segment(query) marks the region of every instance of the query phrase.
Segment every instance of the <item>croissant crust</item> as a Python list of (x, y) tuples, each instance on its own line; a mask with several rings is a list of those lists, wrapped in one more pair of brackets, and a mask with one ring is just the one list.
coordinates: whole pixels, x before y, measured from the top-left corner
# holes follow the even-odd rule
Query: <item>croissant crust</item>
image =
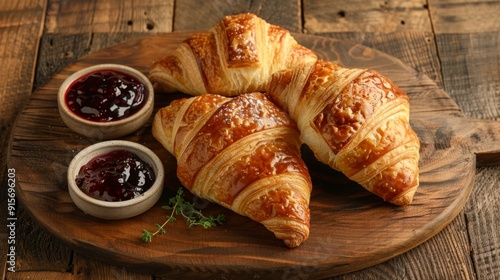
[(271, 98), (291, 115), (298, 125), (303, 142), (309, 146), (319, 160), (342, 172), (348, 177), (385, 200), (398, 205), (406, 205), (411, 203), (415, 192), (419, 184), (418, 167), (420, 142), (409, 123), (409, 101), (406, 93), (393, 84), (390, 80), (373, 70), (344, 68), (329, 62), (319, 60), (315, 63), (281, 71), (273, 75), (268, 91)]
[(317, 56), (309, 49), (299, 45), (287, 30), (275, 25), (270, 24), (253, 14), (245, 13), (225, 17), (208, 31), (196, 34), (185, 40), (175, 52), (154, 62), (150, 70), (150, 79), (158, 90), (166, 92), (173, 92), (178, 91), (192, 95), (198, 95), (206, 93), (217, 94), (225, 96), (234, 96), (245, 93), (254, 92), (261, 92), (265, 90), (272, 73), (292, 67), (297, 64), (315, 61)]
[(261, 223), (290, 247), (297, 247), (308, 238), (310, 221), (309, 202), (312, 183), (306, 166), (301, 158), (299, 133), (294, 122), (262, 93), (248, 93), (235, 98), (229, 98), (216, 95), (206, 94), (186, 99), (175, 100), (168, 106), (159, 110), (154, 119), (153, 126), (153, 134), (177, 159), (177, 174), (182, 184), (194, 194), (221, 205)]

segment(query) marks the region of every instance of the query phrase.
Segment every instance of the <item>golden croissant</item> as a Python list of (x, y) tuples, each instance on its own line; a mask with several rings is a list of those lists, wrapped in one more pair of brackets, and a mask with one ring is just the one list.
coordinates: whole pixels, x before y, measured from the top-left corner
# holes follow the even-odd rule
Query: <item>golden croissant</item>
[(195, 195), (219, 204), (262, 224), (290, 247), (297, 247), (308, 238), (310, 222), (309, 202), (312, 185), (308, 170), (300, 155), (300, 142), (299, 133), (295, 123), (262, 93), (249, 93), (232, 98), (208, 94), (171, 101), (170, 105), (161, 109), (156, 113), (153, 123), (153, 135), (177, 160), (177, 175), (183, 185)]
[(418, 167), (420, 142), (409, 123), (409, 100), (407, 95), (387, 78), (372, 70), (344, 68), (329, 62), (319, 60), (313, 63), (275, 73), (272, 77), (268, 90), (271, 99), (287, 112), (297, 124), (303, 143), (307, 144), (320, 161), (343, 173), (349, 178), (385, 200), (398, 205), (406, 205), (411, 203), (415, 192), (419, 184), (419, 174)]
[(154, 62), (151, 67), (149, 77), (157, 90), (165, 92), (173, 92), (178, 91), (192, 95), (198, 95), (206, 93), (234, 96), (245, 93), (264, 91), (272, 73), (280, 70), (289, 68), (299, 63), (316, 61), (317, 57), (311, 50), (298, 44), (288, 31), (278, 26), (272, 25), (253, 14), (246, 13), (225, 17), (208, 31), (196, 34), (185, 40), (173, 53)]

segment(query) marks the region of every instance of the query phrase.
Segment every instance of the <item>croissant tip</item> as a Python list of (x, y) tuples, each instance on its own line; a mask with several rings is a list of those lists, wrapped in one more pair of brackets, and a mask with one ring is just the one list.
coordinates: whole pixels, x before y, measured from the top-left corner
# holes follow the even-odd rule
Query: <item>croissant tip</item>
[(284, 236), (279, 234), (280, 233), (275, 232), (275, 234), (278, 238), (282, 239), (285, 244), (290, 248), (296, 248), (300, 246), (304, 241), (308, 239), (309, 233), (308, 229), (306, 228), (305, 228), (300, 231), (301, 232), (289, 233)]
[(390, 202), (396, 205), (401, 206), (406, 206), (412, 203), (413, 199), (415, 193), (417, 188), (416, 187), (409, 190), (403, 194), (391, 200)]
[(297, 239), (287, 239), (283, 240), (286, 245), (290, 248), (296, 248), (300, 246), (304, 240), (300, 239), (301, 240)]
[(289, 248), (294, 249), (292, 248), (297, 248), (299, 245), (300, 244), (292, 243), (285, 241), (286, 246)]
[(300, 246), (304, 241), (308, 239), (309, 233), (309, 222), (293, 220), (281, 219), (276, 223), (277, 218), (266, 220), (261, 222), (267, 229), (274, 233), (277, 239), (281, 239), (289, 248), (295, 248)]

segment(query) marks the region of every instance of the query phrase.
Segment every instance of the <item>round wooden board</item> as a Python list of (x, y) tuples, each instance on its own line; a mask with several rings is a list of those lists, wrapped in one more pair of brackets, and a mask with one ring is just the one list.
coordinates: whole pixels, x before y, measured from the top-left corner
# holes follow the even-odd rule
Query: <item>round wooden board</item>
[[(155, 151), (164, 162), (167, 176), (163, 195), (157, 205), (147, 212), (134, 218), (118, 221), (99, 220), (83, 213), (74, 205), (67, 191), (66, 169), (73, 156), (82, 149), (96, 142), (75, 134), (62, 123), (57, 110), (56, 93), (63, 80), (74, 72), (84, 67), (101, 63), (118, 63), (132, 66), (147, 74), (149, 67), (154, 60), (173, 51), (190, 33), (185, 32), (151, 36), (117, 45), (94, 53), (67, 67), (34, 92), (30, 101), (19, 116), (12, 133), (8, 158), (10, 167), (15, 168), (18, 182), (17, 195), (36, 221), (79, 252), (110, 263), (132, 267), (142, 272), (179, 277), (214, 278), (236, 275), (239, 279), (250, 278), (286, 278), (296, 275), (317, 279), (354, 271), (379, 263), (405, 252), (427, 240), (441, 230), (457, 216), (466, 202), (472, 190), (475, 172), (475, 158), (474, 151), (456, 143), (470, 143), (460, 137), (455, 124), (465, 120), (455, 103), (427, 77), (416, 72), (393, 57), (363, 46), (326, 38), (295, 34), (296, 39), (302, 44), (314, 50), (323, 59), (334, 61), (346, 67), (372, 68), (387, 76), (409, 94), (411, 102), (411, 124), (421, 140), (420, 186), (411, 205), (400, 207), (385, 203), (342, 175), (317, 162), (307, 148), (303, 148), (303, 156), (310, 169), (314, 187), (311, 199), (311, 231), (309, 239), (298, 248), (290, 250), (261, 225), (221, 207), (191, 196), (206, 214), (224, 213), (227, 217), (224, 225), (210, 229), (190, 228), (180, 219), (168, 226), (165, 234), (154, 237), (152, 243), (144, 243), (140, 240), (142, 229), (155, 230), (154, 224), (164, 222), (167, 212), (161, 208), (180, 186), (175, 173), (175, 159), (151, 136), (151, 121), (135, 134), (121, 138), (143, 144)], [(156, 94), (155, 108), (163, 107), (182, 94), (166, 95)], [(470, 128), (468, 135), (481, 135), (484, 131), (473, 121), (467, 120)], [(481, 138), (475, 137), (477, 147)]]

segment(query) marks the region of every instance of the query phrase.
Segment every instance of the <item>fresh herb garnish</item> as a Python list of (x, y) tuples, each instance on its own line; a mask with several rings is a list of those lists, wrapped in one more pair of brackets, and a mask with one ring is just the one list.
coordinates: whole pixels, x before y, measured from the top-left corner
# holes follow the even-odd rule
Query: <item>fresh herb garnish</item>
[(179, 188), (177, 192), (176, 196), (169, 199), (169, 204), (161, 207), (166, 210), (171, 210), (171, 212), (167, 219), (162, 225), (156, 224), (157, 229), (155, 232), (151, 232), (145, 229), (141, 232), (143, 233), (141, 240), (144, 242), (151, 242), (153, 237), (158, 234), (166, 233), (164, 227), (170, 222), (176, 221), (175, 216), (180, 215), (185, 218), (189, 225), (191, 227), (199, 225), (204, 227), (205, 229), (210, 227), (217, 226), (217, 224), (222, 224), (225, 218), (225, 216), (221, 214), (216, 217), (210, 216), (204, 216), (201, 211), (195, 208), (194, 204), (185, 200), (183, 196), (183, 189)]

